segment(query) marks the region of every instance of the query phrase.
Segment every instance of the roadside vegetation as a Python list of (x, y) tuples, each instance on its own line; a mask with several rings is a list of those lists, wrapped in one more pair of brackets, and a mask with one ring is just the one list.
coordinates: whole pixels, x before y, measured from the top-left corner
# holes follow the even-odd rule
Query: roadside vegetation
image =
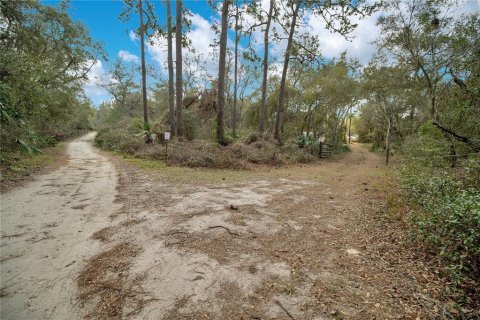
[[(82, 89), (90, 69), (105, 57), (101, 46), (91, 38), (83, 26), (69, 17), (67, 2), (51, 7), (34, 1), (1, 1), (0, 78), (2, 178), (28, 165), (31, 154), (39, 153), (43, 147), (52, 146), (75, 130), (93, 129), (97, 130), (96, 147), (125, 155), (129, 162), (145, 168), (161, 168), (165, 165), (197, 168), (246, 169), (254, 165), (277, 166), (285, 164), (317, 162), (326, 143), (337, 153), (347, 152), (350, 142), (366, 143), (382, 154), (387, 167), (393, 158), (403, 200), (412, 241), (442, 261), (441, 275), (449, 281), (449, 294), (456, 302), (454, 316), (465, 319), (480, 317), (480, 125), (480, 18), (478, 14), (458, 14), (456, 0), (427, 1), (399, 0), (374, 3), (367, 1), (269, 1), (266, 8), (257, 1), (210, 1), (219, 16), (216, 26), (215, 57), (218, 62), (215, 74), (197, 57), (186, 36), (190, 27), (188, 2), (176, 1), (175, 11), (183, 14), (172, 15), (171, 2), (127, 1), (120, 17), (123, 21), (140, 14), (140, 25), (135, 32), (140, 41), (141, 59), (139, 64), (120, 60), (110, 62), (108, 75), (99, 81), (112, 98), (93, 108)], [(382, 33), (376, 41), (377, 52), (365, 66), (346, 52), (329, 60), (322, 56), (318, 38), (301, 30), (304, 16), (315, 16), (325, 20), (327, 29), (347, 37), (356, 27), (361, 28), (361, 19), (382, 9), (378, 22)], [(154, 44), (167, 40), (167, 74), (156, 67), (145, 65), (144, 41)], [(274, 62), (268, 43), (286, 43)], [(260, 34), (264, 41), (261, 47), (251, 45), (252, 39)], [(171, 138), (166, 142), (164, 133), (169, 131)]]
[(17, 173), (33, 171), (36, 166), (53, 155), (50, 149), (46, 150), (46, 155), (38, 157), (32, 156), (42, 152), (43, 148), (55, 146), (57, 142), (64, 140), (77, 132), (92, 128), (91, 119), (94, 114), (91, 103), (85, 95), (83, 89), (83, 84), (87, 78), (87, 74), (99, 58), (104, 56), (100, 45), (92, 39), (83, 25), (72, 20), (67, 12), (68, 5), (65, 1), (56, 6), (43, 5), (36, 1), (1, 1), (0, 6), (1, 15), (0, 34), (0, 118), (1, 127), (0, 154), (1, 180), (4, 184)]
[(65, 149), (65, 143), (59, 143), (54, 146), (42, 148), (42, 152), (35, 154), (26, 154), (21, 152), (13, 153), (3, 154), (2, 163), (0, 167), (1, 172), (0, 189), (2, 191), (8, 190), (13, 187), (25, 181), (31, 180), (31, 176), (40, 172), (44, 172), (45, 170), (52, 169), (61, 164)]

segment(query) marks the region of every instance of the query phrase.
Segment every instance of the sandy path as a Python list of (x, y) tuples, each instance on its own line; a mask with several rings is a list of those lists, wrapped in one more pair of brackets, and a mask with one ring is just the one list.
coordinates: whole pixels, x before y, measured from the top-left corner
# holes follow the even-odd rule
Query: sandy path
[(0, 319), (11, 319), (71, 319), (82, 318), (83, 313), (81, 309), (75, 306), (76, 286), (76, 278), (85, 261), (100, 249), (100, 243), (89, 239), (93, 232), (110, 224), (108, 217), (118, 207), (112, 203), (116, 194), (117, 177), (114, 167), (107, 159), (94, 152), (91, 142), (95, 133), (91, 133), (72, 142), (68, 145), (69, 164), (49, 174), (39, 177), (31, 183), (1, 195), (1, 265)]

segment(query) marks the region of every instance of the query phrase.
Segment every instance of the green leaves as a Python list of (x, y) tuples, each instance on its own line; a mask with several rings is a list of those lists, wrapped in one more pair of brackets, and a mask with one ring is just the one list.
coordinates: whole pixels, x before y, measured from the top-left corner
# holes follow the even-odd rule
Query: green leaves
[(478, 266), (480, 266), (480, 179), (474, 179), (480, 175), (480, 158), (473, 157), (463, 162), (464, 168), (463, 175), (447, 171), (439, 172), (420, 166), (411, 165), (404, 167), (401, 173), (402, 188), (408, 199), (414, 203), (413, 209), (410, 213), (410, 219), (412, 223), (412, 234), (416, 237), (425, 241), (448, 263), (451, 278), (460, 284), (475, 280), (480, 276)]
[(41, 150), (31, 145), (20, 139), (16, 139), (16, 142), (19, 146), (21, 150), (29, 154), (37, 154), (42, 152)]
[(92, 40), (84, 26), (72, 20), (68, 14), (68, 1), (62, 1), (56, 6), (44, 5), (36, 1), (1, 1), (0, 6), (3, 21), (8, 21), (6, 33), (2, 33), (0, 45), (0, 114), (2, 126), (0, 146), (3, 151), (22, 150), (28, 153), (37, 153), (39, 147), (49, 144), (48, 136), (62, 136), (62, 132), (90, 127), (89, 118), (92, 114), (89, 101), (84, 98), (82, 86), (91, 67), (105, 55), (99, 43)]

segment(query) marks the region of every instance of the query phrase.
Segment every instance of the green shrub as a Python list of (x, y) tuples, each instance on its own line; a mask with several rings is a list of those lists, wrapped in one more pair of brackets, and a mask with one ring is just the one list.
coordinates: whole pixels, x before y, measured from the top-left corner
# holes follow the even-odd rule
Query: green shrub
[(139, 135), (135, 135), (125, 132), (117, 132), (104, 130), (100, 130), (97, 134), (95, 138), (95, 142), (96, 146), (106, 150), (122, 152), (128, 154), (133, 154), (145, 144), (143, 137)]
[(318, 157), (320, 150), (320, 143), (317, 138), (312, 135), (306, 136), (302, 135), (297, 137), (294, 141), (294, 145), (296, 150), (293, 151), (293, 161), (297, 162), (306, 163), (315, 161)]
[(319, 144), (318, 140), (312, 135), (307, 136), (305, 135), (301, 135), (297, 137), (294, 142), (299, 148), (312, 147), (318, 146)]
[(197, 123), (198, 119), (196, 119), (194, 114), (188, 111), (184, 113), (183, 122), (184, 135), (185, 137), (188, 141), (192, 141), (197, 138), (198, 133), (197, 130)]
[[(412, 231), (413, 235), (429, 244), (447, 263), (449, 267), (449, 274), (458, 286), (468, 283), (478, 281), (480, 274), (480, 182), (480, 158), (465, 160), (463, 173), (434, 170), (428, 170), (423, 166), (410, 165), (403, 168), (401, 172), (402, 188), (406, 195), (413, 203), (412, 209), (410, 213), (410, 219), (413, 225)], [(477, 299), (480, 292), (476, 293)]]
[(182, 166), (194, 167), (217, 168), (241, 169), (245, 168), (245, 162), (235, 156), (227, 147), (223, 147), (214, 143), (200, 142), (202, 141), (185, 142), (171, 141), (173, 142), (169, 148), (169, 153), (167, 163)]
[(300, 149), (293, 153), (293, 154), (291, 157), (291, 158), (294, 162), (305, 163), (310, 163), (314, 162), (318, 160), (318, 157), (315, 156), (310, 153), (311, 152), (307, 152), (304, 150)]
[(258, 133), (257, 132), (253, 132), (253, 133), (248, 134), (247, 138), (245, 139), (245, 143), (247, 144), (251, 144), (255, 142), (259, 141), (260, 138)]
[(352, 152), (351, 151), (351, 150), (349, 146), (345, 144), (342, 144), (335, 147), (335, 152), (340, 153)]

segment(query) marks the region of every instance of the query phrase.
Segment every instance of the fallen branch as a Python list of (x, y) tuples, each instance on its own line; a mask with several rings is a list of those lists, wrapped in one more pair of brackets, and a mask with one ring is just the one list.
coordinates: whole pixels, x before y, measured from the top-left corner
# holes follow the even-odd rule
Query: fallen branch
[(224, 226), (220, 225), (217, 225), (213, 226), (209, 226), (208, 229), (221, 228), (226, 230), (229, 234), (233, 235), (240, 236), (240, 234), (236, 232), (232, 231), (228, 228)]
[(217, 278), (216, 280), (212, 282), (209, 286), (208, 286), (203, 290), (205, 291), (214, 285), (217, 281)]
[(279, 300), (277, 300), (275, 301), (278, 306), (288, 315), (290, 319), (295, 320), (294, 316), (287, 310)]

